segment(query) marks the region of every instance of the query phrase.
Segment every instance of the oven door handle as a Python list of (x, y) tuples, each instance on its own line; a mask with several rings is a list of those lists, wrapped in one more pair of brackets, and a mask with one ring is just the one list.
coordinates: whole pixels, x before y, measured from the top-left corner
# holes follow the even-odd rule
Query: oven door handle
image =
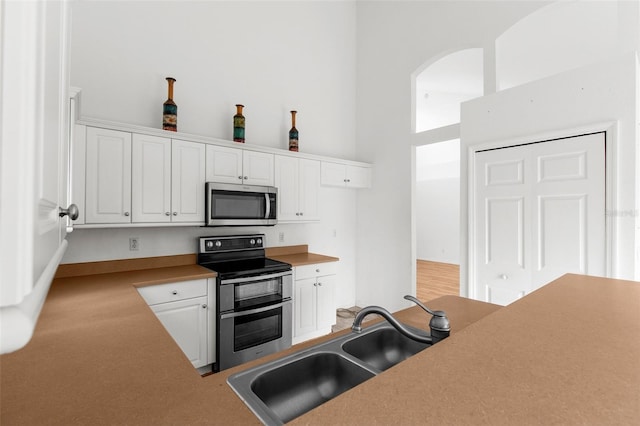
[(259, 313), (267, 311), (281, 307), (286, 305), (292, 303), (291, 299), (287, 299), (280, 303), (266, 306), (264, 307), (243, 311), (237, 312), (233, 312), (220, 315), (220, 319), (225, 319)]
[(288, 270), (283, 272), (271, 274), (259, 275), (254, 275), (249, 277), (245, 277), (230, 279), (222, 279), (220, 282), (221, 285), (233, 284), (245, 282), (251, 282), (267, 280), (269, 279), (282, 277), (288, 275), (292, 275), (292, 271)]

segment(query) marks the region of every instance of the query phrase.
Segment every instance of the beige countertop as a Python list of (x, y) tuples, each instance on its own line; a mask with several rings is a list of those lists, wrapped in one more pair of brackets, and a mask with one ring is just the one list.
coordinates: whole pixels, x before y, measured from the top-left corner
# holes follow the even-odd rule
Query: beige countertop
[(288, 263), (295, 267), (304, 265), (339, 261), (339, 258), (310, 252), (309, 253), (307, 245), (301, 245), (297, 246), (275, 247), (266, 249), (266, 256), (273, 259)]
[[(355, 424), (637, 424), (640, 420), (640, 283), (567, 275), (505, 308), (453, 296), (443, 297), (430, 302), (431, 308), (447, 310), (453, 331), (449, 338), (293, 421), (301, 424)], [(150, 281), (143, 271), (57, 278), (53, 283), (31, 342), (23, 350), (0, 356), (0, 423), (4, 425), (75, 425), (128, 424), (137, 425), (260, 424), (225, 382), (232, 373), (314, 344), (310, 341), (278, 354), (205, 377), (200, 377), (135, 290), (136, 283)], [(193, 264), (180, 272), (180, 266), (151, 271), (159, 279), (168, 276), (175, 281), (181, 273), (205, 277), (212, 273)], [(399, 319), (415, 326), (426, 328), (426, 316), (417, 306), (397, 313)]]

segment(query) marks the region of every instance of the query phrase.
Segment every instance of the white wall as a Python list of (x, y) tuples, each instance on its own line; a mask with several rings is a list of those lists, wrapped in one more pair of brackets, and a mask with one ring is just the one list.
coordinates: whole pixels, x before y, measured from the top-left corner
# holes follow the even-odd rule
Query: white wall
[(460, 192), (460, 143), (459, 139), (416, 147), (415, 194), (415, 213), (416, 255), (418, 259), (455, 264), (459, 264), (459, 256), (460, 246), (459, 242)]
[[(183, 132), (226, 139), (232, 139), (232, 118), (237, 102), (245, 105), (247, 143), (286, 149), (292, 108), (299, 111), (296, 125), (300, 133), (300, 151), (355, 160), (355, 35), (355, 2), (300, 2), (146, 1), (142, 2), (72, 1), (71, 84), (82, 89), (81, 116), (157, 128), (161, 128), (162, 104), (167, 98), (167, 75), (176, 78), (174, 99), (178, 106), (178, 129)], [(336, 188), (323, 188), (321, 192), (321, 221), (312, 225), (286, 224), (262, 228), (185, 228), (79, 229), (69, 236), (69, 249), (62, 263), (193, 253), (197, 251), (196, 238), (205, 235), (265, 232), (268, 246), (307, 244), (312, 251), (340, 258), (338, 306), (349, 307), (355, 303), (355, 275), (356, 207), (353, 191)], [(140, 237), (141, 251), (128, 251), (128, 239), (133, 236)], [(285, 242), (278, 242), (278, 234), (285, 231)]]
[[(461, 235), (467, 235), (466, 225), (471, 217), (467, 213), (467, 168), (471, 158), (466, 157), (468, 148), (481, 143), (507, 141), (516, 139), (523, 143), (528, 136), (533, 140), (540, 140), (539, 136), (551, 133), (573, 135), (576, 129), (607, 123), (616, 125), (615, 139), (616, 151), (612, 150), (612, 140), (607, 141), (607, 156), (613, 156), (615, 167), (614, 175), (617, 187), (616, 194), (609, 194), (614, 204), (609, 207), (613, 222), (614, 250), (613, 278), (635, 279), (635, 258), (636, 254), (635, 231), (636, 215), (623, 215), (622, 212), (634, 212), (637, 206), (636, 187), (638, 133), (637, 90), (638, 66), (635, 52), (631, 52), (617, 59), (583, 67), (467, 102), (462, 107), (461, 138), (461, 185), (462, 189), (461, 210)], [(466, 287), (466, 240), (462, 246), (461, 273), (461, 287)]]
[(357, 13), (357, 151), (362, 160), (374, 162), (373, 189), (358, 193), (358, 241), (356, 249), (358, 258), (356, 300), (359, 305), (378, 304), (394, 310), (410, 305), (401, 297), (415, 290), (415, 244), (412, 211), (412, 146), (430, 142), (429, 132), (413, 135), (411, 123), (411, 74), (428, 60), (459, 49), (485, 46), (520, 18), (545, 4), (544, 2), (493, 2), (489, 1), (457, 2), (387, 2), (358, 2)]
[[(560, 1), (540, 9), (516, 24), (496, 40), (497, 76), (499, 90), (510, 88), (556, 74), (600, 61), (605, 58), (616, 57), (628, 47), (618, 42), (621, 31), (627, 31), (626, 24), (618, 19), (633, 12), (633, 2), (599, 1)], [(633, 19), (628, 23), (633, 25)]]
[(460, 254), (459, 227), (460, 213), (459, 209), (460, 201), (460, 178), (431, 179), (416, 182), (416, 237), (417, 241), (416, 252), (417, 259), (454, 264), (459, 264)]
[(161, 128), (162, 104), (167, 98), (167, 76), (175, 77), (174, 99), (178, 106), (178, 131), (232, 140), (232, 118), (237, 103), (245, 104), (246, 142), (265, 146), (286, 148), (291, 125), (289, 110), (298, 110), (296, 126), (300, 133), (300, 151), (353, 159), (355, 152), (355, 2), (187, 1), (79, 1), (72, 3), (71, 84), (82, 89), (82, 114), (91, 117), (157, 128)]

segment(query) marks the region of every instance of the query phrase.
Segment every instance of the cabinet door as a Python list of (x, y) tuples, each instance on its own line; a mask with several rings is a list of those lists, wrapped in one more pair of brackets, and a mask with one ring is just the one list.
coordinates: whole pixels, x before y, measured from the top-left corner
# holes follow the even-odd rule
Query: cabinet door
[(176, 140), (172, 140), (172, 222), (195, 222), (204, 223), (205, 176), (205, 144)]
[(171, 218), (171, 139), (137, 134), (133, 134), (132, 139), (132, 222), (169, 222)]
[(207, 296), (197, 298), (165, 303), (154, 305), (151, 308), (165, 328), (195, 367), (201, 367), (207, 364), (207, 312), (209, 308), (207, 304)]
[(353, 188), (367, 188), (371, 187), (371, 167), (351, 166), (347, 166), (346, 171), (347, 171), (346, 180), (347, 186)]
[(59, 218), (59, 207), (67, 208), (66, 180), (67, 176), (68, 60), (69, 11), (68, 2), (3, 2), (0, 6), (0, 25), (2, 32), (0, 39), (0, 89), (3, 106), (0, 110), (0, 207), (0, 272), (0, 313), (3, 331), (0, 335), (0, 353), (11, 352), (25, 345), (29, 340), (56, 269), (65, 251), (66, 217)]
[(298, 205), (299, 192), (298, 189), (299, 161), (297, 158), (285, 156), (275, 156), (275, 185), (278, 189), (278, 221), (285, 221), (298, 220), (300, 211)]
[(324, 327), (330, 327), (335, 324), (336, 316), (335, 295), (336, 275), (318, 276), (316, 285), (317, 293), (317, 322), (316, 326), (319, 330)]
[(86, 145), (86, 223), (130, 223), (131, 217), (131, 134), (127, 132), (88, 127)]
[(345, 186), (346, 174), (346, 166), (343, 164), (328, 162), (323, 161), (321, 165), (321, 182), (323, 185), (338, 186)]
[(294, 315), (294, 336), (299, 336), (316, 330), (316, 323), (317, 313), (316, 306), (317, 302), (316, 285), (316, 279), (314, 278), (295, 280)]
[(251, 151), (243, 151), (243, 183), (254, 185), (274, 186), (274, 155), (266, 153)]
[(206, 181), (226, 183), (242, 183), (243, 178), (242, 171), (242, 155), (243, 151), (239, 149), (207, 145), (206, 148)]
[(320, 161), (303, 159), (299, 159), (299, 163), (298, 206), (300, 214), (299, 218), (303, 220), (319, 220), (319, 205), (320, 169)]

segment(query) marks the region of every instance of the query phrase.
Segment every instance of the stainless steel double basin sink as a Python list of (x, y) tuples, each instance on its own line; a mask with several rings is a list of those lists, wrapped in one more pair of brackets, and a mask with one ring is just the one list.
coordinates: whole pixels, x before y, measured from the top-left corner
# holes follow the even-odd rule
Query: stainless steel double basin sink
[[(349, 333), (274, 361), (248, 369), (230, 376), (227, 381), (231, 387), (260, 420), (267, 425), (281, 425), (305, 413), (369, 379), (430, 346), (429, 344), (417, 342), (403, 335), (387, 323), (383, 322), (366, 328), (359, 334)], [(427, 335), (429, 333), (404, 325), (418, 334)]]

